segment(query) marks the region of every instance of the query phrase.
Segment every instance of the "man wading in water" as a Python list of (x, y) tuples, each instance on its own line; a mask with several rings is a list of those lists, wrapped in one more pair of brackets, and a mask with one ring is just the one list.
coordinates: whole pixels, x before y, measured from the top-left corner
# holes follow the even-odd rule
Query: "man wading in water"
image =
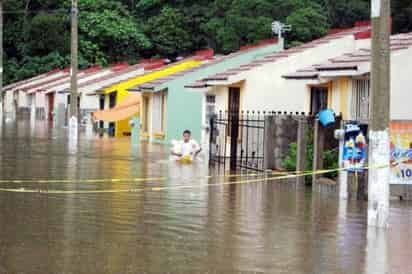
[(171, 153), (172, 155), (177, 157), (177, 161), (189, 163), (193, 161), (196, 156), (201, 152), (201, 148), (195, 140), (191, 139), (191, 133), (188, 129), (183, 132), (183, 140), (179, 142), (174, 147)]

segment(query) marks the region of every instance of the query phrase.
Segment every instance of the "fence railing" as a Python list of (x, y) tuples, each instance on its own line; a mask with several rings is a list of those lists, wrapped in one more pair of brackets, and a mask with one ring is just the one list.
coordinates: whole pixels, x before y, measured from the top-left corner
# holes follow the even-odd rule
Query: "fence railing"
[(264, 170), (264, 157), (265, 117), (266, 113), (251, 111), (242, 111), (239, 113), (231, 113), (227, 111), (225, 112), (220, 112), (212, 117), (211, 121), (210, 146), (210, 161), (229, 166), (231, 170), (242, 168), (257, 170)]
[[(281, 166), (280, 159), (288, 152), (290, 143), (296, 142), (297, 136), (297, 120), (304, 117), (310, 119), (315, 117), (301, 112), (297, 113), (273, 111), (269, 112), (261, 111), (241, 111), (237, 113), (233, 113), (226, 111), (215, 114), (210, 121), (211, 125), (210, 140), (210, 162), (220, 164), (224, 167), (228, 166), (231, 170), (242, 169), (248, 169), (262, 171), (268, 168), (273, 169)], [(276, 158), (275, 162), (272, 158)]]

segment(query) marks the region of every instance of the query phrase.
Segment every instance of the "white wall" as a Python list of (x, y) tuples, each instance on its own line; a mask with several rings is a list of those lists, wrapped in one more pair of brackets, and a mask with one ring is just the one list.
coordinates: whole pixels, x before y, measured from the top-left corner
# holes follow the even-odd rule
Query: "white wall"
[[(411, 49), (398, 51), (393, 52), (391, 56), (391, 104), (391, 120), (412, 120), (412, 109), (411, 105), (412, 99), (412, 47)], [(342, 94), (339, 80), (334, 80), (333, 83), (332, 107), (337, 113), (346, 111), (340, 108), (341, 106)], [(353, 115), (351, 106), (353, 105), (353, 83), (351, 79), (348, 83), (348, 102), (346, 112), (350, 115), (346, 119), (356, 119)]]
[[(222, 111), (224, 111), (228, 109), (228, 88), (224, 86), (215, 86), (217, 87), (212, 87), (209, 92), (206, 93), (208, 94), (217, 96), (216, 97), (216, 110), (217, 112)], [(206, 100), (203, 101), (206, 103)]]
[(330, 58), (339, 56), (344, 53), (353, 51), (355, 48), (354, 36), (348, 36), (317, 47), (312, 49), (309, 49), (301, 53), (296, 53), (289, 57), (274, 63), (260, 67), (251, 71), (247, 78), (244, 88), (244, 109), (274, 111), (286, 111), (290, 112), (303, 111), (308, 111), (306, 105), (309, 95), (305, 81), (293, 81), (282, 78), (282, 75), (295, 72), (297, 70), (322, 62), (326, 61)]
[(356, 48), (357, 50), (362, 49), (368, 48), (369, 50), (371, 47), (371, 39), (359, 39), (361, 40), (356, 40)]
[(13, 109), (13, 97), (14, 91), (12, 90), (7, 90), (4, 99), (4, 112), (7, 113), (12, 113)]
[(35, 95), (35, 100), (36, 108), (45, 108), (46, 106), (46, 97), (44, 93), (40, 92), (36, 92)]
[[(231, 78), (231, 81), (240, 81), (246, 77), (246, 80), (242, 86), (241, 91), (241, 109), (246, 110), (275, 111), (301, 112), (310, 110), (308, 108), (310, 97), (307, 86), (308, 81), (292, 80), (286, 80), (281, 76), (310, 66), (319, 63), (324, 62), (331, 58), (340, 56), (345, 53), (354, 51), (356, 48), (355, 38), (351, 35), (339, 39), (333, 40), (326, 44), (320, 45), (314, 48), (306, 50), (300, 53), (294, 53), (290, 57), (282, 59), (276, 62), (265, 65)], [(226, 110), (227, 99), (227, 87), (218, 87), (211, 89), (213, 93), (219, 94), (219, 98), (217, 98), (217, 109)], [(221, 94), (223, 89), (225, 95)]]
[(83, 111), (83, 109), (88, 110), (98, 110), (100, 106), (99, 100), (99, 96), (97, 95), (89, 96), (83, 93), (82, 95), (81, 93), (80, 107)]
[(22, 91), (18, 92), (18, 107), (21, 108), (28, 108), (29, 106), (28, 97), (29, 95), (25, 92), (20, 92)]
[(391, 56), (391, 115), (391, 120), (412, 120), (412, 47), (407, 50), (402, 50), (393, 52)]

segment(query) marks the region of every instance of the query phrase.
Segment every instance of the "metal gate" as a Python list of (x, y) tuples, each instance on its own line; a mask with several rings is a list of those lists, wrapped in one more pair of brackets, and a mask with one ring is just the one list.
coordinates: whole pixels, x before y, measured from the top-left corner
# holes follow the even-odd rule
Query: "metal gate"
[(225, 168), (228, 166), (232, 171), (242, 168), (260, 171), (264, 171), (264, 154), (265, 132), (265, 113), (250, 111), (241, 112), (221, 112), (213, 116), (210, 121), (210, 133), (209, 162), (221, 165)]

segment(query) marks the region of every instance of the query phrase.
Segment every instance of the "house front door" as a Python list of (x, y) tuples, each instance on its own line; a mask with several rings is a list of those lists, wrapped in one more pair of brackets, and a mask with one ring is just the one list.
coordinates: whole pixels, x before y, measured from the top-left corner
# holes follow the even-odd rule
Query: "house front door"
[(237, 143), (239, 132), (239, 122), (240, 100), (240, 88), (229, 88), (228, 116), (228, 123), (229, 127), (228, 131), (230, 138), (230, 170), (236, 170), (237, 162), (237, 148), (238, 144)]
[(316, 114), (325, 109), (327, 109), (328, 105), (328, 88), (326, 87), (311, 87), (311, 105), (310, 109), (311, 113)]
[[(100, 95), (99, 102), (99, 108), (100, 110), (104, 110), (105, 104), (105, 97), (104, 95)], [(104, 127), (104, 121), (99, 121), (99, 128), (103, 129)]]
[(49, 121), (53, 121), (54, 101), (55, 103), (55, 93), (50, 93), (47, 95), (48, 101), (47, 99), (48, 105), (48, 111), (47, 116)]
[(149, 133), (150, 123), (150, 110), (149, 112), (150, 104), (150, 97), (146, 95), (143, 95), (142, 98), (142, 105), (143, 123), (143, 132), (148, 133)]

